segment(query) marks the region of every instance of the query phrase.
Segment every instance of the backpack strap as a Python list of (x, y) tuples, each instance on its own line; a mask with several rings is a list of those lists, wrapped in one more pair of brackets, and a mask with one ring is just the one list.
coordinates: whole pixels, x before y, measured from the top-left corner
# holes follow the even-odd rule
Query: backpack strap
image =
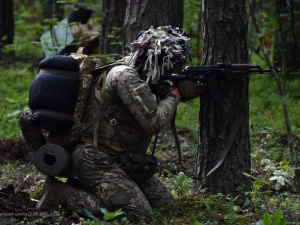
[[(103, 99), (103, 101), (107, 108), (107, 111), (103, 114), (104, 118), (108, 121), (114, 130), (114, 131), (120, 142), (124, 150), (127, 150), (127, 145), (124, 140), (119, 131), (121, 130), (119, 125), (116, 119), (113, 115), (121, 106), (118, 104), (116, 104), (109, 106), (105, 93), (105, 87), (106, 77), (111, 68), (110, 69), (106, 71), (103, 77), (103, 81), (101, 89), (101, 95)], [(119, 65), (118, 63), (117, 65)], [(123, 65), (122, 63), (121, 65)]]
[[(120, 108), (120, 106), (116, 104), (111, 106), (103, 113), (103, 114), (93, 118), (87, 122), (83, 124), (82, 123), (81, 132), (82, 132), (87, 129), (87, 128), (93, 124), (97, 123), (97, 124), (94, 129), (93, 138), (93, 146), (96, 147), (97, 147), (98, 135), (98, 129), (100, 122), (101, 122), (105, 119), (107, 119)], [(109, 121), (112, 126), (118, 123), (116, 121), (115, 119), (113, 119)]]
[[(100, 122), (107, 119), (114, 129), (115, 132), (118, 136), (119, 132), (118, 133), (116, 128), (114, 126), (118, 124), (116, 120), (112, 115), (121, 107), (119, 104), (115, 104), (110, 106), (107, 105), (107, 103), (105, 95), (105, 85), (106, 77), (111, 68), (118, 65), (124, 65), (124, 63), (121, 63), (115, 62), (105, 66), (97, 68), (93, 70), (92, 71), (93, 75), (97, 75), (97, 74), (101, 73), (100, 78), (102, 80), (101, 95), (103, 99), (103, 101), (107, 109), (104, 113), (93, 118), (86, 122), (86, 123), (82, 124), (80, 129), (81, 131), (80, 133), (87, 129), (91, 125), (96, 123), (96, 125), (93, 132), (93, 146), (97, 148), (98, 136), (98, 130)], [(122, 145), (122, 143), (124, 141), (120, 141)]]

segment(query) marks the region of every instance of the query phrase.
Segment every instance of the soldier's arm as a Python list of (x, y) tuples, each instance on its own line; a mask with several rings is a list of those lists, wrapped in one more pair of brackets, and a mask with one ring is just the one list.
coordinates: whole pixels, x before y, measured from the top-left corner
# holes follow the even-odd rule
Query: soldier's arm
[(139, 122), (146, 132), (153, 133), (157, 133), (164, 127), (169, 124), (176, 110), (179, 101), (179, 97), (176, 93), (176, 89), (173, 90), (166, 98), (162, 100), (157, 104), (155, 96), (147, 86), (145, 81), (141, 80), (135, 70), (128, 68), (124, 70), (119, 74), (116, 85), (116, 89), (119, 96), (132, 114), (138, 122)]

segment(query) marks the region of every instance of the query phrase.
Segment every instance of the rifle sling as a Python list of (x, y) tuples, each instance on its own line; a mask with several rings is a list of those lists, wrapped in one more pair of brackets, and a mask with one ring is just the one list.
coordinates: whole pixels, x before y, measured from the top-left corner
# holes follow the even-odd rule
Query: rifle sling
[(174, 114), (170, 124), (171, 126), (172, 133), (174, 137), (175, 143), (176, 148), (178, 153), (179, 163), (182, 167), (184, 167), (182, 163), (181, 153), (181, 149), (180, 142), (179, 140), (177, 131), (175, 122), (177, 110), (176, 110)]
[[(208, 172), (206, 176), (200, 178), (189, 174), (185, 174), (189, 177), (195, 180), (201, 180), (206, 178), (211, 174), (217, 169), (219, 168), (224, 161), (231, 147), (236, 136), (240, 126), (243, 118), (243, 114), (240, 113), (236, 119), (232, 129), (228, 137), (226, 145), (222, 152), (221, 156), (214, 168), (213, 168)], [(179, 140), (178, 135), (175, 124), (175, 120), (172, 120), (171, 123), (171, 127), (172, 131), (175, 141), (176, 148), (178, 153), (179, 160), (179, 164), (184, 167), (183, 163), (182, 165), (181, 153), (181, 149)]]
[[(244, 116), (244, 115), (246, 112), (246, 108), (241, 105), (239, 111), (239, 112), (236, 118), (229, 134), (227, 140), (226, 146), (222, 149), (219, 150), (222, 152), (222, 153), (216, 165), (203, 177), (196, 177), (188, 175), (186, 175), (195, 180), (201, 180), (206, 178), (210, 175), (220, 167), (224, 161), (230, 149), (237, 134), (243, 120)], [(245, 87), (242, 90), (242, 94), (240, 95), (244, 96), (246, 92)]]
[(195, 180), (201, 180), (206, 178), (210, 175), (220, 167), (224, 161), (231, 147), (239, 129), (242, 122), (244, 113), (242, 112), (240, 112), (235, 121), (232, 128), (227, 140), (226, 146), (221, 150), (219, 150), (223, 152), (222, 153), (216, 165), (203, 177), (198, 177), (192, 176), (187, 174), (187, 176)]
[(226, 104), (226, 102), (224, 96), (221, 92), (220, 88), (218, 86), (217, 81), (216, 83), (215, 79), (209, 78), (207, 80), (208, 87), (211, 95), (214, 101), (223, 109), (225, 108)]

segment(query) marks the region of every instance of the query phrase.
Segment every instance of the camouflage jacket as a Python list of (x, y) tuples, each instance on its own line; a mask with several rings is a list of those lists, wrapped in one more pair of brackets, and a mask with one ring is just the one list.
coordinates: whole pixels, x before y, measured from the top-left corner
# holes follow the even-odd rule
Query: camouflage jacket
[[(118, 135), (116, 135), (115, 130), (109, 122), (101, 119), (99, 124), (94, 124), (85, 132), (91, 135), (94, 134), (95, 128), (98, 136), (98, 144), (107, 149), (120, 152), (125, 148), (134, 152), (145, 153), (151, 140), (152, 135), (159, 132), (164, 127), (169, 124), (176, 109), (179, 99), (175, 94), (171, 93), (157, 104), (155, 95), (152, 94), (145, 81), (141, 79), (137, 72), (129, 66), (123, 65), (119, 65), (112, 68), (107, 74), (104, 89), (101, 94), (103, 79), (99, 79), (94, 88), (93, 95), (87, 110), (88, 114), (86, 120), (96, 116), (98, 113), (102, 114), (107, 110), (107, 106), (118, 104), (120, 107), (113, 115), (118, 124)], [(106, 97), (103, 99), (103, 93)], [(121, 142), (120, 137), (123, 139)]]

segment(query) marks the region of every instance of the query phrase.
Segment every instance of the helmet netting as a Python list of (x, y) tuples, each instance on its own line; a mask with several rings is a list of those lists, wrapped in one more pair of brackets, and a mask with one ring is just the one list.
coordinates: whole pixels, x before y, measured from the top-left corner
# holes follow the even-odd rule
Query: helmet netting
[(173, 28), (170, 26), (161, 26), (155, 29), (151, 26), (149, 30), (140, 32), (135, 40), (131, 43), (132, 51), (130, 55), (129, 63), (131, 67), (138, 69), (142, 66), (144, 67), (143, 69), (147, 71), (147, 76), (152, 76), (152, 81), (153, 79), (157, 80), (164, 70), (172, 68), (173, 64), (180, 63), (185, 63), (189, 57), (191, 60), (191, 46), (188, 42), (190, 39), (182, 28)]

